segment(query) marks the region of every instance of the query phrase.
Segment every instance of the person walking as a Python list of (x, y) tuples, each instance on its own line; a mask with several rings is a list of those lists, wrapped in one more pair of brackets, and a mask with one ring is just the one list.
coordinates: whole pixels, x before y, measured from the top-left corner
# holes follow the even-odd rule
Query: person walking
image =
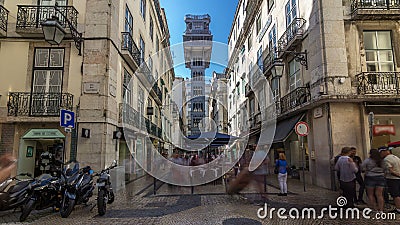
[(394, 199), (394, 203), (396, 208), (392, 212), (400, 214), (400, 158), (399, 158), (391, 153), (387, 147), (380, 147), (379, 150), (380, 155), (383, 159), (385, 163), (386, 175), (385, 175), (389, 192), (393, 199)]
[(287, 196), (287, 167), (288, 167), (285, 154), (283, 153), (279, 153), (279, 158), (276, 162), (276, 165), (275, 165), (278, 169), (278, 179), (280, 187), (280, 193), (277, 195), (280, 196)]
[(252, 160), (262, 163), (252, 172), (252, 175), (256, 184), (256, 187), (259, 193), (260, 197), (260, 202), (255, 201), (255, 203), (259, 203), (264, 204), (267, 200), (268, 199), (264, 189), (264, 185), (266, 185), (266, 174), (267, 176), (269, 158), (267, 154), (268, 152), (268, 146), (266, 145), (265, 144), (264, 148), (256, 148), (256, 149), (253, 155)]
[(356, 165), (350, 156), (352, 150), (348, 147), (344, 147), (342, 150), (342, 155), (338, 160), (335, 166), (335, 170), (339, 171), (340, 175), (339, 182), (340, 180), (340, 186), (343, 192), (343, 196), (347, 199), (347, 203), (345, 207), (349, 208), (354, 207), (354, 199), (356, 195), (356, 177), (355, 173), (359, 170), (358, 169)]
[(384, 206), (384, 199), (383, 192), (386, 185), (386, 181), (384, 175), (385, 173), (384, 168), (383, 161), (378, 150), (376, 149), (371, 149), (369, 153), (370, 156), (361, 164), (361, 168), (365, 173), (365, 182), (366, 190), (368, 198), (368, 206), (373, 209), (381, 213), (383, 212)]
[(355, 200), (354, 200), (356, 204), (367, 204), (363, 201), (363, 197), (365, 189), (365, 185), (364, 180), (362, 176), (360, 167), (362, 163), (362, 161), (360, 157), (356, 155), (357, 152), (355, 147), (351, 147), (351, 153), (350, 157), (352, 158), (356, 165), (358, 169), (358, 172), (354, 175), (356, 175), (356, 182), (359, 184), (358, 197), (356, 196)]

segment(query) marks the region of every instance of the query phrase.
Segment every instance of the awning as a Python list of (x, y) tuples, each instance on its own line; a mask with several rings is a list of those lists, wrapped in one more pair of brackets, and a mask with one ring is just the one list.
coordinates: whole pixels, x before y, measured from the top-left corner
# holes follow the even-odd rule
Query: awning
[(280, 121), (276, 124), (276, 129), (274, 138), (273, 143), (275, 143), (284, 142), (290, 134), (293, 131), (296, 124), (298, 122), (303, 118), (304, 114), (299, 114), (301, 115), (294, 116), (284, 120)]
[(65, 136), (57, 129), (31, 129), (21, 138), (26, 139), (65, 139)]

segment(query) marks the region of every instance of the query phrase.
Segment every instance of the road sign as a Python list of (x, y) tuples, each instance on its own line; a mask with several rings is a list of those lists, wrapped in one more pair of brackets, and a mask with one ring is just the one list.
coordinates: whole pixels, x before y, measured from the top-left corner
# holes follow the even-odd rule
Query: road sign
[(303, 136), (307, 136), (309, 133), (309, 127), (307, 123), (305, 122), (298, 122), (295, 126), (295, 131), (298, 135)]
[(61, 109), (60, 114), (60, 125), (61, 127), (74, 128), (75, 126), (75, 113), (71, 111), (63, 109)]

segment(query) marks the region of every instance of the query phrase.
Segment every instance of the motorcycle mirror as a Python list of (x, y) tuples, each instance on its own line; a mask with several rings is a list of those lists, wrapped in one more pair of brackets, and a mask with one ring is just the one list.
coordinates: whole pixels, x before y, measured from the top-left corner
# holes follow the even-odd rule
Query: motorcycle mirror
[(115, 160), (113, 160), (113, 165), (117, 165), (117, 161)]

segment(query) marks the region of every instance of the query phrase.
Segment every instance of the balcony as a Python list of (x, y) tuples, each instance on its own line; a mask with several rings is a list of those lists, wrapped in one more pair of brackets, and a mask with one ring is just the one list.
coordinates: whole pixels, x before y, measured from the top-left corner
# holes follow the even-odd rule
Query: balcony
[(249, 76), (249, 80), (250, 84), (253, 89), (259, 84), (262, 84), (262, 82), (260, 82), (263, 77), (263, 74), (260, 67), (257, 66), (259, 65), (255, 65), (251, 70)]
[(281, 58), (285, 51), (289, 51), (292, 50), (302, 41), (304, 32), (305, 32), (304, 27), (306, 23), (306, 20), (302, 18), (295, 18), (292, 22), (287, 28), (283, 35), (279, 38), (278, 44), (279, 58)]
[(140, 122), (140, 117), (138, 111), (128, 104), (122, 103), (120, 103), (120, 120), (119, 122), (130, 125), (139, 129), (141, 129)]
[(269, 72), (275, 63), (277, 58), (277, 53), (275, 49), (276, 48), (272, 48), (272, 50), (270, 50), (266, 56), (263, 61), (263, 73), (266, 74)]
[(253, 131), (258, 129), (261, 128), (261, 113), (259, 112), (255, 114), (251, 116), (250, 116), (249, 120), (250, 124), (250, 130)]
[(253, 92), (253, 91), (248, 83), (247, 85), (246, 83), (245, 88), (245, 95), (246, 97), (250, 96)]
[(5, 6), (0, 5), (0, 37), (5, 37), (7, 32), (8, 16), (9, 11), (8, 10), (3, 7)]
[(57, 16), (60, 24), (66, 31), (69, 27), (66, 19), (59, 14), (62, 13), (66, 17), (67, 17), (73, 27), (77, 29), (78, 11), (72, 6), (57, 6), (58, 12), (56, 11), (55, 6), (28, 5), (18, 5), (17, 19), (16, 26), (16, 32), (24, 36), (37, 36), (41, 37), (43, 34), (41, 27), (41, 23), (47, 19), (53, 16)]
[(122, 36), (122, 41), (121, 45), (122, 55), (125, 60), (134, 68), (136, 68), (139, 66), (140, 66), (141, 59), (140, 58), (140, 52), (130, 33), (128, 32), (121, 32)]
[(157, 83), (155, 83), (152, 88), (151, 92), (150, 93), (161, 106), (163, 98), (162, 96), (162, 92), (161, 90), (157, 85)]
[(400, 0), (353, 0), (351, 6), (351, 15), (352, 19), (357, 20), (370, 20), (389, 19), (396, 20), (400, 19)]
[(73, 95), (69, 93), (42, 93), (20, 92), (10, 92), (8, 97), (8, 101), (7, 105), (8, 109), (8, 116), (38, 116), (55, 117), (60, 115), (60, 109), (73, 110)]
[(311, 98), (309, 87), (299, 87), (294, 90), (285, 96), (281, 98), (281, 114), (283, 114), (293, 109), (306, 103), (310, 101), (310, 96)]
[(365, 95), (400, 95), (400, 72), (363, 72), (355, 76), (358, 83), (357, 90), (358, 94)]

